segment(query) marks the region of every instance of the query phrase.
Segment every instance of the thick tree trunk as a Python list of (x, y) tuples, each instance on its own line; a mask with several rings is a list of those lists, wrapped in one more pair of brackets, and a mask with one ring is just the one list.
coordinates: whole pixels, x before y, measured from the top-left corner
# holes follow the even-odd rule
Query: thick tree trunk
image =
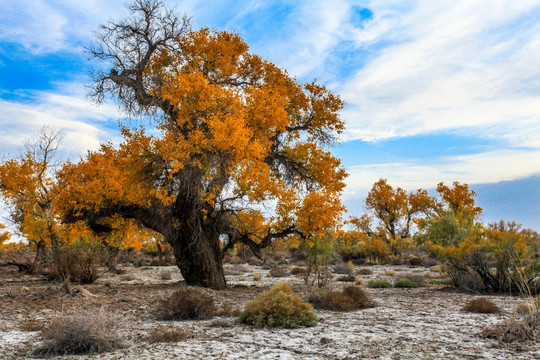
[(220, 245), (219, 234), (214, 232), (209, 233), (189, 234), (183, 233), (173, 237), (166, 237), (173, 248), (177, 264), (187, 284), (197, 286), (207, 287), (218, 290), (224, 289), (226, 286), (222, 260), (222, 253)]
[(32, 265), (29, 269), (28, 272), (31, 274), (35, 274), (39, 273), (41, 267), (41, 263), (45, 250), (45, 244), (43, 241), (39, 241), (36, 245), (36, 254)]

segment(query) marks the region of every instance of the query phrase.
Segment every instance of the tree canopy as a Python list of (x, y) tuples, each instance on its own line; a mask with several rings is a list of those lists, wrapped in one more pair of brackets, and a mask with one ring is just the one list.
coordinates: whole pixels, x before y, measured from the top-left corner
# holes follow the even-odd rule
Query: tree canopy
[(99, 44), (90, 48), (90, 53), (111, 70), (96, 73), (94, 94), (99, 100), (110, 94), (130, 114), (153, 117), (155, 127), (122, 127), (124, 141), (117, 147), (106, 143), (79, 162), (67, 164), (60, 173), (62, 188), (59, 200), (66, 221), (85, 220), (94, 230), (108, 232), (111, 228), (102, 220), (114, 215), (133, 220), (161, 234), (173, 247), (179, 268), (188, 283), (219, 288), (225, 287), (221, 260), (222, 242), (228, 247), (241, 242), (256, 252), (276, 239), (294, 236), (304, 240), (337, 224), (344, 209), (340, 200), (346, 174), (340, 163), (326, 148), (334, 143), (345, 126), (338, 113), (344, 105), (340, 98), (315, 82), (300, 84), (284, 70), (248, 51), (248, 46), (237, 33), (207, 29), (191, 30), (187, 17), (178, 17), (158, 1), (140, 0), (130, 5), (131, 16), (124, 20), (104, 25), (98, 34)]

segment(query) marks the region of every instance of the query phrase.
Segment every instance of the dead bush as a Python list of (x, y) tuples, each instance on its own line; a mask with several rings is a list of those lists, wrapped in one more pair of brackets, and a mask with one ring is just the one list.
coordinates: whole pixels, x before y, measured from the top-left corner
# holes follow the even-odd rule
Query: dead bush
[(484, 298), (478, 298), (469, 301), (462, 310), (467, 312), (478, 313), (500, 313), (500, 309), (491, 300)]
[(263, 278), (262, 277), (261, 273), (257, 272), (256, 272), (251, 276), (253, 276), (253, 280), (255, 281), (259, 281)]
[(354, 269), (344, 263), (342, 263), (335, 266), (334, 267), (334, 272), (335, 274), (348, 275), (352, 275)]
[(269, 271), (268, 275), (272, 277), (278, 277), (276, 278), (286, 277), (288, 274), (287, 270), (286, 270), (283, 268), (279, 267), (275, 267)]
[(365, 268), (363, 268), (358, 270), (358, 274), (363, 275), (369, 275), (373, 274), (372, 270)]
[(81, 313), (76, 315), (62, 315), (54, 319), (51, 324), (45, 327), (41, 331), (41, 335), (45, 339), (45, 343), (36, 351), (38, 355), (52, 356), (74, 354), (87, 354), (107, 352), (119, 348), (121, 344), (117, 328), (120, 319), (102, 309), (97, 311), (81, 311)]
[(302, 276), (307, 274), (307, 269), (302, 267), (293, 267), (291, 270), (291, 274), (294, 275)]
[(421, 274), (410, 273), (406, 273), (402, 274), (401, 273), (395, 276), (399, 279), (397, 280), (405, 278), (415, 283), (419, 287), (425, 287), (426, 285), (425, 277)]
[(19, 330), (27, 332), (41, 331), (44, 327), (44, 323), (36, 321), (29, 320), (31, 321), (26, 321), (22, 322), (19, 326)]
[(188, 332), (175, 326), (170, 326), (160, 325), (152, 330), (148, 337), (149, 342), (154, 343), (177, 342), (184, 340), (192, 336)]
[(312, 326), (316, 325), (317, 319), (315, 312), (311, 305), (303, 301), (299, 297), (294, 295), (290, 285), (286, 283), (282, 283), (276, 285), (271, 289), (263, 293), (257, 298), (251, 301), (246, 304), (244, 310), (240, 315), (240, 321), (249, 324), (259, 327), (268, 326), (276, 327), (293, 328), (304, 326)]
[(226, 302), (222, 303), (221, 307), (217, 313), (220, 316), (235, 317), (239, 316), (241, 311), (230, 302), (228, 301), (224, 301)]
[(213, 317), (217, 311), (213, 298), (202, 290), (194, 288), (183, 288), (174, 292), (171, 297), (161, 302), (158, 312), (158, 318), (165, 320), (178, 320), (201, 319), (208, 319)]
[(341, 291), (330, 291), (317, 294), (312, 294), (309, 299), (309, 300), (316, 308), (328, 310), (341, 311), (352, 311), (361, 309), (374, 307), (376, 305), (371, 298), (358, 286), (347, 286)]
[(70, 244), (65, 245), (57, 249), (55, 265), (54, 270), (56, 277), (64, 281), (68, 279), (73, 282), (85, 284), (91, 284), (97, 280), (101, 275), (98, 268), (103, 259), (103, 248), (99, 245), (87, 242), (83, 239), (80, 239)]
[(335, 280), (342, 282), (354, 282), (356, 281), (356, 277), (353, 275), (343, 275), (339, 277)]
[(162, 270), (159, 275), (162, 280), (171, 280), (172, 278), (172, 272), (169, 270)]
[(495, 339), (504, 343), (523, 342), (531, 342), (538, 343), (540, 340), (540, 312), (536, 311), (525, 316), (521, 319), (517, 320), (513, 318), (508, 319), (501, 323), (485, 328), (482, 333), (483, 337)]

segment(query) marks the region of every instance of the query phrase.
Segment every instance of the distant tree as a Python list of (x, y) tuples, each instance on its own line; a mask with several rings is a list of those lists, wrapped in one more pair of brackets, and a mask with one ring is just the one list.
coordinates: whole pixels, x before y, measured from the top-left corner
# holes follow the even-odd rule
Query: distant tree
[(0, 164), (0, 192), (10, 211), (11, 219), (14, 223), (18, 232), (25, 237), (28, 241), (36, 246), (36, 254), (30, 272), (35, 272), (39, 269), (46, 245), (57, 246), (59, 237), (59, 222), (53, 209), (53, 204), (56, 194), (54, 187), (56, 182), (54, 157), (59, 147), (62, 137), (61, 132), (56, 132), (45, 127), (40, 132), (38, 140), (34, 143), (27, 144), (25, 154), (19, 159), (10, 159)]
[(246, 44), (236, 33), (204, 29), (192, 32), (187, 17), (179, 17), (159, 1), (139, 0), (128, 6), (131, 14), (127, 19), (102, 26), (98, 34), (99, 43), (88, 50), (110, 70), (96, 71), (93, 95), (100, 101), (110, 94), (129, 114), (153, 118), (157, 128), (151, 131), (123, 128), (124, 141), (116, 148), (107, 143), (77, 164), (70, 163), (60, 172), (64, 187), (61, 203), (66, 221), (85, 220), (94, 231), (108, 232), (111, 228), (101, 220), (114, 215), (130, 219), (162, 235), (172, 247), (179, 267), (188, 284), (222, 289), (226, 286), (222, 263), (222, 249), (241, 242), (257, 253), (276, 239), (298, 238), (306, 242), (336, 225), (344, 209), (340, 200), (346, 174), (339, 161), (324, 149), (335, 142), (344, 125), (338, 114), (344, 103), (338, 97), (316, 83), (300, 84), (283, 70), (249, 52)]
[(482, 212), (482, 208), (476, 205), (475, 197), (477, 195), (474, 191), (470, 190), (468, 184), (461, 184), (456, 181), (453, 184), (453, 188), (448, 187), (442, 182), (437, 185), (437, 192), (441, 199), (438, 209), (440, 214), (450, 211), (458, 217), (466, 209), (472, 217), (476, 217)]
[(388, 183), (386, 179), (379, 179), (373, 186), (367, 196), (365, 203), (369, 213), (360, 218), (350, 218), (353, 223), (368, 233), (374, 233), (370, 226), (370, 215), (375, 218), (380, 226), (387, 234), (386, 238), (388, 242), (399, 237), (407, 239), (410, 235), (412, 226), (416, 217), (422, 214), (427, 215), (431, 214), (435, 206), (435, 200), (428, 194), (426, 190), (419, 189), (415, 192), (409, 192), (399, 187), (394, 188)]

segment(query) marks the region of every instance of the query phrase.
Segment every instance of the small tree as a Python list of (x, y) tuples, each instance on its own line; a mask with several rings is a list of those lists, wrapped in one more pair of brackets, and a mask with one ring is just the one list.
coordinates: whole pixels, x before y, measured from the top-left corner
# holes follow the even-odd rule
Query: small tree
[(40, 132), (38, 142), (26, 144), (26, 152), (20, 159), (11, 159), (0, 164), (0, 191), (10, 210), (11, 219), (14, 223), (18, 232), (25, 237), (28, 241), (36, 246), (36, 253), (34, 261), (29, 272), (34, 273), (39, 270), (46, 246), (58, 247), (60, 226), (53, 208), (53, 203), (57, 194), (54, 187), (56, 182), (55, 173), (57, 165), (54, 161), (54, 157), (59, 147), (62, 137), (62, 133), (53, 131), (45, 127)]

